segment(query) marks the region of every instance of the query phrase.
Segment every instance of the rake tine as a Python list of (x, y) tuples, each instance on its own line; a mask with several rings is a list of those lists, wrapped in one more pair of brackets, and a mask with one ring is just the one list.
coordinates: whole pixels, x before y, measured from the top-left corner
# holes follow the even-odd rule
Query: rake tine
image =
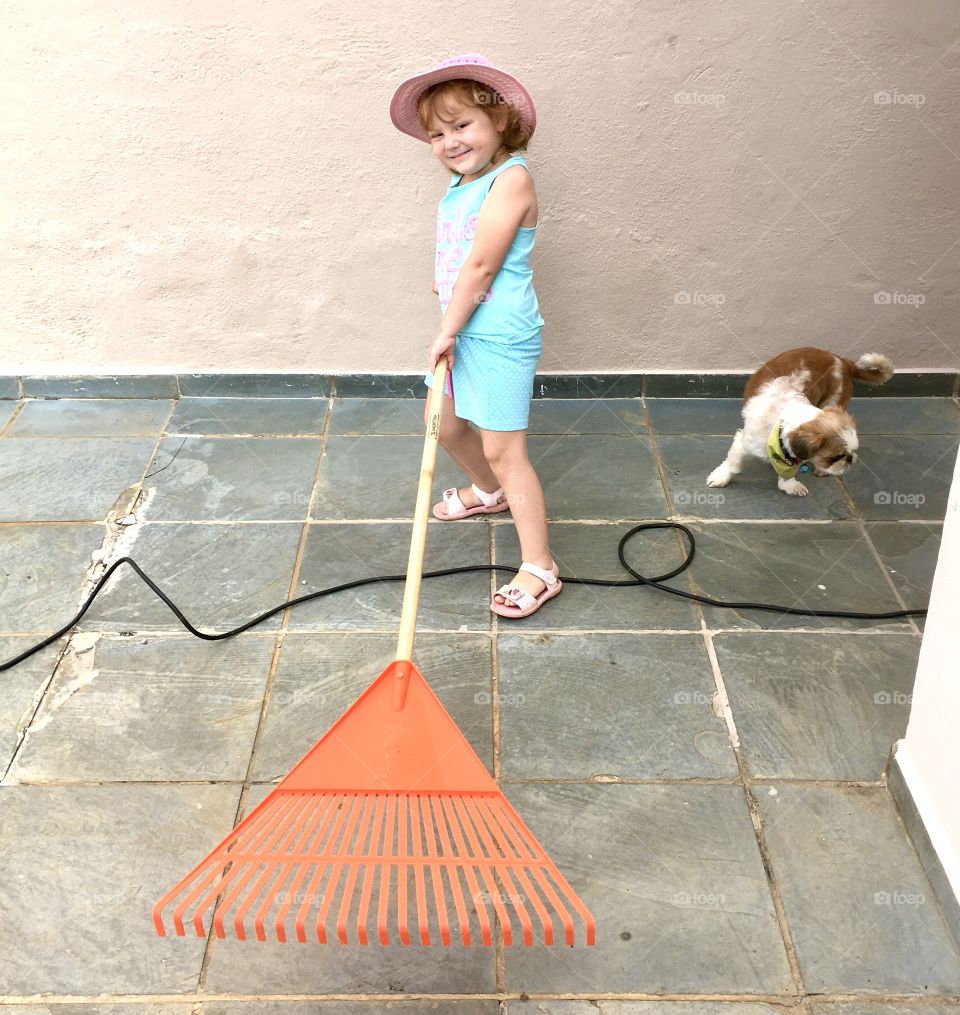
[(310, 868), (302, 859), (302, 855), (308, 852), (312, 840), (321, 839), (326, 829), (336, 816), (336, 798), (325, 793), (320, 798), (318, 805), (317, 826), (307, 829), (300, 843), (299, 852), (293, 854), (291, 860), (299, 869), (291, 886), (287, 897), (281, 905), (276, 916), (274, 927), (278, 941), (286, 942), (285, 920), (297, 897), (297, 893)]
[[(484, 864), (480, 867), (482, 875), (495, 910), (500, 921), (505, 945), (510, 946), (512, 942), (512, 927), (510, 919), (502, 901), (501, 896), (492, 877), (489, 864)], [(488, 832), (477, 810), (476, 801), (466, 796), (463, 801), (467, 812), (472, 820), (490, 859), (495, 862), (500, 859), (497, 847), (492, 841)]]
[[(352, 903), (354, 886), (360, 869), (360, 864), (350, 864), (347, 873), (347, 877), (337, 921), (337, 933), (339, 942), (346, 945), (348, 941), (346, 926), (350, 907)], [(346, 850), (356, 855), (365, 855), (364, 846), (374, 808), (374, 803), (372, 797), (366, 796), (361, 799), (360, 811), (358, 816), (359, 824), (356, 833), (356, 842), (352, 851), (349, 838), (345, 844)], [(358, 932), (359, 930), (359, 913), (358, 915)], [(364, 930), (364, 939), (362, 943), (366, 943)]]
[[(378, 931), (381, 944), (386, 945), (390, 942), (387, 931), (387, 920), (391, 882), (391, 862), (387, 859), (381, 866), (381, 872), (378, 913)], [(386, 805), (385, 827), (383, 841), (383, 855), (387, 857), (393, 855), (393, 841), (395, 821), (396, 798), (393, 794), (387, 798)]]
[[(554, 944), (553, 921), (543, 904), (540, 896), (534, 888), (530, 881), (524, 864), (520, 863), (516, 867), (514, 873), (532, 904), (541, 922), (544, 936), (544, 943), (549, 946)], [(523, 844), (518, 846), (511, 833), (509, 826), (505, 823), (501, 823), (500, 827), (519, 856), (531, 866), (538, 861)]]
[[(471, 940), (469, 922), (462, 893), (458, 871), (458, 865), (450, 864), (445, 866), (451, 887), (451, 892), (461, 931), (461, 941), (466, 946), (470, 946)], [(446, 858), (456, 857), (459, 861), (463, 859), (459, 853), (454, 854), (447, 828), (446, 818), (442, 808), (442, 803), (437, 797), (430, 797), (430, 804), (433, 814), (433, 823), (439, 834), (442, 852)]]
[(283, 886), (295, 865), (294, 855), (309, 838), (311, 831), (315, 826), (318, 815), (323, 809), (325, 798), (306, 795), (309, 802), (299, 829), (284, 858), (279, 872), (273, 883), (265, 893), (265, 897), (254, 918), (255, 935), (259, 941), (266, 941), (265, 920), (267, 914), (279, 896)]
[[(199, 883), (174, 909), (172, 917), (176, 933), (180, 936), (184, 935), (183, 915), (190, 902), (203, 891), (207, 884), (215, 878), (218, 871), (223, 871), (231, 862), (229, 858), (220, 859), (223, 848), (233, 839), (245, 833), (236, 828), (231, 831), (223, 842), (208, 853), (190, 872), (156, 903), (153, 909), (154, 926), (159, 936), (166, 936), (166, 931), (162, 917), (162, 910), (168, 905), (186, 888), (199, 878)], [(202, 926), (197, 929), (198, 936), (203, 936)]]
[(487, 946), (492, 945), (492, 935), (487, 911), (479, 897), (480, 891), (473, 867), (468, 861), (472, 857), (480, 855), (479, 845), (472, 836), (472, 832), (466, 832), (470, 843), (469, 853), (465, 846), (460, 826), (461, 822), (457, 814), (455, 803), (447, 797), (442, 797), (442, 804), (447, 814), (457, 847), (458, 852), (464, 859), (464, 873), (480, 926), (482, 943)]
[[(307, 795), (303, 794), (298, 799), (293, 812), (284, 819), (283, 826), (284, 832), (281, 838), (271, 845), (271, 853), (286, 853), (292, 841), (296, 839), (304, 820), (309, 820), (311, 812), (311, 801)], [(236, 912), (234, 920), (235, 931), (239, 940), (244, 940), (244, 922), (246, 914), (260, 896), (267, 882), (280, 866), (280, 857), (278, 856), (266, 862), (266, 868), (254, 886), (246, 894), (244, 900)], [(268, 905), (273, 899), (269, 892), (266, 900)]]
[[(364, 866), (364, 878), (357, 918), (356, 930), (358, 942), (363, 945), (367, 945), (367, 931), (366, 924), (373, 885), (376, 874), (375, 868), (372, 863)], [(370, 834), (370, 839), (368, 855), (374, 856), (380, 853), (379, 845), (383, 816), (384, 802), (382, 796), (378, 795), (376, 799)]]
[[(269, 858), (265, 855), (262, 860), (265, 869), (252, 888), (247, 889), (234, 916), (234, 930), (239, 940), (245, 940), (244, 918), (247, 912), (257, 900), (264, 886), (277, 869), (279, 858), (274, 855), (287, 848), (290, 840), (296, 836), (299, 824), (305, 815), (309, 815), (309, 798), (305, 795), (296, 796), (293, 806), (277, 826), (277, 837), (263, 848), (263, 852), (271, 854)], [(251, 863), (251, 878), (256, 870), (256, 865)]]
[[(408, 904), (407, 865), (401, 862), (398, 867), (398, 930), (402, 944), (407, 945), (411, 944), (408, 922)], [(398, 843), (398, 857), (406, 856), (407, 849), (407, 829), (408, 819), (407, 796), (397, 798), (398, 820), (399, 824)]]
[(435, 829), (433, 815), (429, 796), (421, 798), (419, 805), (423, 815), (425, 851), (424, 855), (429, 862), (431, 856), (437, 861), (426, 865), (430, 872), (433, 884), (441, 941), (444, 946), (450, 946), (451, 939), (445, 895), (442, 878), (442, 872), (443, 864), (439, 862), (440, 858), (435, 835)]
[[(430, 945), (429, 929), (426, 914), (425, 874), (421, 864), (417, 863), (414, 868), (418, 922), (422, 945)], [(410, 819), (412, 838), (412, 850), (415, 857), (423, 857), (423, 852), (421, 836), (421, 824), (419, 802), (419, 797), (415, 795), (407, 795), (407, 802), (410, 809)]]
[[(533, 874), (548, 900), (560, 917), (564, 928), (564, 940), (567, 945), (574, 945), (574, 927), (571, 915), (546, 877), (543, 865), (539, 864), (532, 868)], [(516, 819), (515, 826), (529, 846), (543, 858), (544, 852), (532, 835), (511, 811), (508, 806), (501, 805), (501, 810), (508, 821)], [(549, 867), (550, 876), (556, 879), (567, 898), (577, 898), (570, 887), (551, 863)], [(587, 931), (587, 941), (592, 944), (589, 925)]]
[[(223, 921), (231, 906), (255, 875), (261, 862), (259, 854), (270, 851), (286, 834), (288, 821), (296, 815), (299, 798), (293, 797), (289, 807), (275, 818), (265, 830), (265, 836), (258, 846), (249, 851), (255, 855), (243, 862), (244, 872), (215, 909), (213, 919), (215, 932), (218, 938), (225, 937)], [(234, 930), (239, 940), (245, 940), (243, 924), (234, 920)]]
[(595, 945), (595, 920), (558, 868), (548, 859), (545, 851), (505, 798), (498, 800), (498, 806), (506, 818), (507, 823), (547, 861), (546, 865), (550, 875), (573, 906), (583, 921), (585, 929), (585, 944)]
[(224, 869), (220, 880), (211, 886), (204, 897), (195, 903), (193, 917), (194, 927), (198, 936), (204, 936), (203, 917), (207, 909), (215, 903), (217, 899), (244, 867), (244, 863), (239, 859), (234, 859), (235, 854), (244, 852), (259, 841), (261, 835), (267, 830), (277, 814), (282, 814), (288, 803), (287, 799), (280, 798), (260, 813), (248, 828), (243, 828), (243, 823), (234, 830), (223, 845), (215, 850), (212, 856), (220, 858), (219, 866), (223, 868), (230, 864), (229, 870)]
[[(312, 906), (315, 891), (327, 866), (327, 863), (317, 863), (303, 901), (298, 911), (295, 923), (295, 927), (297, 939), (302, 943), (306, 943), (305, 923), (307, 914)], [(336, 838), (351, 806), (347, 802), (348, 798), (339, 793), (333, 799), (334, 814), (333, 821), (328, 832), (324, 832), (326, 838), (318, 837), (313, 844), (315, 849), (323, 850), (325, 842), (332, 842)]]
[(514, 909), (520, 920), (523, 932), (523, 945), (530, 946), (533, 942), (532, 922), (523, 901), (523, 894), (517, 891), (510, 875), (510, 870), (514, 868), (522, 874), (524, 862), (529, 858), (523, 856), (523, 850), (518, 850), (501, 823), (497, 820), (486, 799), (476, 801), (477, 811), (488, 825), (496, 841), (500, 843), (504, 853), (509, 851), (503, 843), (507, 843), (515, 855), (509, 858), (510, 862), (497, 865), (497, 870), (503, 881)]
[[(318, 939), (321, 944), (327, 943), (326, 922), (344, 866), (343, 860), (334, 859), (318, 913), (316, 920), (316, 931)], [(367, 797), (350, 794), (350, 815), (342, 838), (335, 845), (332, 839), (327, 841), (334, 856), (342, 856), (344, 851), (349, 851), (357, 824), (365, 808)], [(349, 900), (349, 893), (345, 891), (344, 899)]]

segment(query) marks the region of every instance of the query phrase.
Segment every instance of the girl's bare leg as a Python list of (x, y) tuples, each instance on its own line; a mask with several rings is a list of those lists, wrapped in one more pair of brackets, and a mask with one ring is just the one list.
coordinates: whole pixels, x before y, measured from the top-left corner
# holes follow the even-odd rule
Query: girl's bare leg
[[(521, 559), (547, 569), (551, 567), (553, 560), (548, 540), (545, 502), (540, 481), (527, 455), (527, 431), (498, 431), (480, 430), (482, 446), (488, 463), (496, 477), (497, 485), (502, 486), (507, 497), (520, 542)], [(535, 595), (543, 591), (546, 586), (542, 580), (527, 572), (518, 572), (510, 583), (512, 587), (519, 587)], [(494, 600), (500, 604), (506, 601), (498, 594)]]
[[(455, 401), (444, 395), (439, 437), (439, 443), (460, 467), (473, 483), (486, 493), (493, 493), (500, 485), (485, 456), (483, 443), (480, 433), (465, 420), (455, 415)], [(457, 490), (465, 507), (473, 507), (481, 502), (470, 486)], [(425, 407), (423, 420), (427, 421), (427, 407)]]

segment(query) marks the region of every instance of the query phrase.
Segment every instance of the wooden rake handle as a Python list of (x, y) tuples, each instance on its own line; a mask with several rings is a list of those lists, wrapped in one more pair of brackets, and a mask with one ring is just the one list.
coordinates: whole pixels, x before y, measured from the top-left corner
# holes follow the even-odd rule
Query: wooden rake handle
[[(396, 656), (397, 663), (411, 662), (422, 574), (433, 481), (438, 445), (444, 386), (447, 369), (446, 356), (441, 356), (436, 364), (428, 408), (428, 415), (412, 531)], [(409, 683), (409, 667), (398, 665), (394, 669), (393, 708), (398, 711), (403, 708)]]

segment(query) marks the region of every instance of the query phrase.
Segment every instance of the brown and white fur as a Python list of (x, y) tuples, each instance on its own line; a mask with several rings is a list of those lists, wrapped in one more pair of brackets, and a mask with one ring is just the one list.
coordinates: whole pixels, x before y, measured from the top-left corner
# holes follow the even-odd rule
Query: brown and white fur
[[(742, 410), (744, 425), (737, 432), (724, 462), (710, 473), (706, 483), (712, 487), (725, 487), (741, 469), (744, 454), (767, 460), (767, 441), (776, 422), (783, 419), (783, 443), (786, 451), (800, 462), (809, 462), (815, 476), (840, 475), (857, 459), (858, 441), (855, 421), (846, 409), (852, 395), (854, 378), (872, 385), (886, 383), (895, 370), (887, 357), (874, 353), (862, 355), (856, 362), (814, 347), (804, 347), (786, 351), (768, 361), (753, 374), (746, 385)], [(788, 494), (802, 496), (808, 493), (807, 487), (795, 478), (787, 479), (778, 476), (778, 488)]]

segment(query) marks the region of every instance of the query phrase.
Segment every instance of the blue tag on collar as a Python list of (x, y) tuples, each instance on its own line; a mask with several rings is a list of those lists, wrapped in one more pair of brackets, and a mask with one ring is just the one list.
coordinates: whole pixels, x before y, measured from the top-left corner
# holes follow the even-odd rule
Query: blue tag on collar
[(802, 474), (806, 474), (812, 472), (812, 468), (809, 463), (805, 462), (799, 466), (798, 472)]

